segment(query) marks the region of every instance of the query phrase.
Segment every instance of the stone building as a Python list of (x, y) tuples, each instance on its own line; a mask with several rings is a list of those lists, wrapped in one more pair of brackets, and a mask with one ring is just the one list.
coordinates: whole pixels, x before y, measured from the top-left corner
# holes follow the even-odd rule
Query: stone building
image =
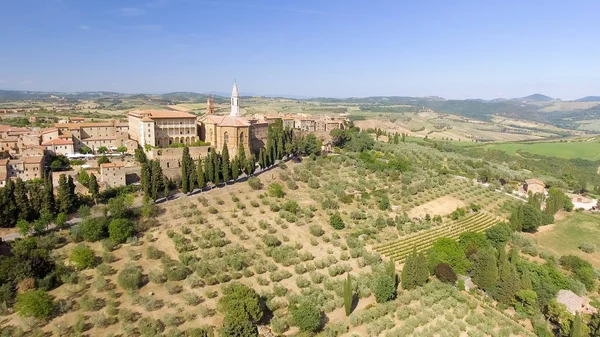
[(112, 187), (122, 186), (126, 185), (126, 172), (123, 164), (117, 163), (106, 163), (100, 165), (100, 178), (101, 183), (107, 186)]
[(234, 82), (231, 99), (231, 110), (229, 115), (225, 116), (216, 115), (209, 113), (200, 118), (200, 139), (211, 144), (217, 151), (221, 151), (225, 143), (231, 156), (234, 156), (240, 147), (243, 147), (248, 155), (250, 151), (250, 122), (241, 116), (239, 102), (239, 91), (236, 83)]
[(73, 140), (68, 139), (56, 138), (42, 143), (43, 148), (44, 147), (45, 151), (51, 154), (56, 155), (62, 155), (67, 156), (75, 153)]
[(20, 178), (25, 181), (37, 178), (42, 178), (44, 170), (43, 168), (44, 162), (44, 156), (32, 156), (30, 157), (25, 157), (21, 159), (4, 159), (0, 160), (0, 187), (4, 187), (8, 179), (15, 179)]
[[(66, 123), (57, 123), (53, 125), (59, 132), (58, 138), (69, 139), (73, 142), (73, 153), (80, 152), (82, 148), (87, 147), (96, 152), (98, 148), (105, 147), (110, 150), (114, 151), (121, 146), (138, 146), (128, 142), (129, 138), (128, 132), (129, 126), (125, 126), (124, 123), (117, 120), (103, 122), (88, 122)], [(51, 140), (55, 134), (51, 134)], [(45, 142), (42, 138), (43, 144)]]
[(544, 194), (546, 193), (545, 189), (545, 185), (541, 180), (537, 179), (527, 179), (525, 182), (524, 189), (526, 193), (532, 192), (530, 193), (534, 194), (538, 194), (536, 193)]
[(193, 144), (199, 139), (196, 119), (196, 115), (191, 114), (179, 111), (157, 110), (139, 110), (128, 113), (129, 133), (131, 138), (139, 143), (142, 147), (147, 144), (156, 147), (168, 147), (173, 144)]

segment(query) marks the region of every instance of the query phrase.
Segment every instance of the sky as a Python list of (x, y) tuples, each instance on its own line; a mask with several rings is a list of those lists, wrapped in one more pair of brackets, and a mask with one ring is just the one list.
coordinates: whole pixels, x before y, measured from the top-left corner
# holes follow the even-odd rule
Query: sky
[(520, 97), (539, 93), (567, 100), (600, 93), (600, 0), (463, 1), (305, 0), (0, 0), (0, 89), (55, 91), (112, 91), (128, 93), (161, 93), (177, 91), (210, 92), (229, 92), (235, 79), (242, 93), (339, 97), (390, 96), (438, 96), (457, 99), (474, 98)]

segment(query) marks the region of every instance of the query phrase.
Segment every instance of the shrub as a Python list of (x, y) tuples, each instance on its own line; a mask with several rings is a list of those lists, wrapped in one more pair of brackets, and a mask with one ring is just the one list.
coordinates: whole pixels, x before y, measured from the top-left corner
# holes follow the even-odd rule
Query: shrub
[(273, 247), (280, 246), (281, 244), (281, 242), (276, 236), (267, 234), (263, 236), (262, 239), (265, 245), (269, 247)]
[(149, 246), (146, 250), (146, 254), (148, 259), (157, 260), (163, 257), (164, 253), (160, 250), (153, 246)]
[(319, 181), (315, 178), (310, 178), (308, 181), (308, 187), (314, 189), (318, 189), (320, 186)]
[(258, 177), (252, 177), (248, 179), (248, 183), (252, 190), (258, 190), (262, 189), (263, 185)]
[(55, 305), (51, 296), (43, 290), (39, 289), (37, 290), (32, 290), (19, 294), (17, 297), (15, 308), (19, 315), (23, 317), (33, 317), (39, 319), (44, 319), (50, 317)]
[(72, 264), (79, 270), (90, 268), (94, 267), (96, 257), (93, 250), (85, 245), (81, 244), (72, 249), (71, 255), (69, 259)]
[(218, 212), (218, 210), (214, 207), (212, 206), (208, 208), (208, 212), (211, 214), (217, 214)]
[(579, 247), (579, 249), (586, 253), (593, 253), (596, 251), (596, 247), (593, 243), (589, 242), (583, 242)]
[(329, 222), (332, 227), (337, 230), (340, 230), (345, 228), (344, 222), (343, 221), (339, 214), (334, 214), (330, 216)]
[(171, 295), (180, 293), (183, 289), (183, 288), (180, 284), (174, 283), (166, 283), (165, 285), (165, 289), (166, 287), (168, 293), (171, 294)]
[(90, 218), (83, 221), (79, 224), (73, 228), (83, 240), (90, 242), (95, 242), (107, 237), (107, 230), (108, 228), (107, 223), (107, 219), (102, 217), (97, 218)]
[(281, 184), (277, 183), (273, 183), (269, 185), (268, 190), (269, 195), (273, 197), (279, 198), (283, 198), (285, 195), (285, 193)]
[(435, 274), (437, 278), (441, 281), (445, 283), (454, 284), (457, 280), (457, 276), (451, 266), (445, 263), (441, 263), (436, 266), (435, 270)]
[(154, 319), (149, 317), (144, 317), (139, 320), (138, 325), (138, 329), (141, 335), (145, 337), (161, 336), (163, 331), (165, 327), (163, 323), (159, 320)]
[(314, 225), (309, 226), (309, 232), (314, 236), (319, 237), (323, 235), (325, 233), (321, 226), (316, 224)]
[(141, 268), (137, 266), (132, 264), (128, 264), (122, 269), (118, 275), (117, 280), (119, 284), (123, 289), (128, 290), (136, 290), (142, 287), (143, 283), (143, 277), (142, 273)]
[(238, 320), (246, 320), (257, 321), (261, 319), (263, 314), (262, 308), (260, 304), (259, 295), (252, 288), (240, 283), (234, 283), (230, 285), (223, 287), (223, 297), (220, 298), (217, 305), (218, 310), (226, 315), (226, 320), (228, 316), (234, 316)]
[(316, 332), (321, 326), (321, 316), (322, 314), (320, 309), (313, 299), (309, 298), (303, 298), (295, 305), (291, 306), (290, 310), (291, 312), (291, 317), (295, 326), (299, 327), (301, 331)]
[(291, 180), (287, 180), (286, 183), (287, 188), (291, 190), (295, 190), (299, 188), (298, 187), (295, 181), (290, 179)]
[(396, 281), (390, 274), (382, 272), (378, 272), (374, 277), (372, 281), (372, 290), (378, 303), (386, 302), (394, 298), (396, 291)]
[(309, 286), (311, 284), (309, 280), (302, 276), (299, 276), (296, 280), (296, 285), (300, 288), (305, 288)]
[(113, 241), (119, 243), (125, 242), (128, 238), (132, 236), (134, 230), (132, 222), (126, 219), (114, 219), (109, 223), (108, 230), (109, 234), (109, 238)]

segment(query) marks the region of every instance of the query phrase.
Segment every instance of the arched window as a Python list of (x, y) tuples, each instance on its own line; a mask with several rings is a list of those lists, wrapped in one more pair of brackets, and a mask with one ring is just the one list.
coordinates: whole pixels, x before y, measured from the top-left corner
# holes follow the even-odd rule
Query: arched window
[(240, 146), (244, 144), (244, 134), (242, 131), (239, 136), (239, 144)]
[(225, 132), (223, 137), (225, 145), (226, 144), (228, 144), (229, 140), (229, 136), (227, 132)]

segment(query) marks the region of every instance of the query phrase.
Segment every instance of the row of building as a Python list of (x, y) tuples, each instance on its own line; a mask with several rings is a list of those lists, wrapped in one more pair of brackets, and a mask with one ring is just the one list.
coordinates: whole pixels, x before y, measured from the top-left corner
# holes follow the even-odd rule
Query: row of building
[[(25, 180), (39, 177), (43, 171), (45, 156), (60, 155), (73, 157), (85, 152), (96, 153), (102, 148), (110, 152), (116, 152), (124, 146), (130, 154), (139, 147), (146, 148), (150, 159), (158, 159), (165, 170), (179, 170), (182, 148), (171, 148), (175, 144), (183, 144), (193, 146), (192, 156), (197, 158), (206, 155), (210, 145), (219, 151), (226, 145), (230, 153), (237, 153), (242, 146), (246, 153), (257, 153), (266, 143), (270, 124), (281, 121), (283, 126), (303, 131), (327, 133), (333, 129), (345, 128), (346, 118), (327, 117), (313, 118), (309, 116), (256, 115), (252, 118), (244, 118), (240, 112), (240, 99), (237, 84), (234, 83), (230, 102), (231, 110), (228, 115), (218, 115), (214, 113), (215, 109), (214, 100), (208, 98), (206, 115), (199, 116), (185, 112), (172, 110), (135, 110), (128, 113), (126, 122), (118, 120), (95, 122), (89, 122), (79, 117), (53, 124), (52, 128), (35, 130), (0, 125), (0, 149), (5, 159), (0, 164), (0, 186), (3, 186), (7, 179), (19, 177)], [(114, 163), (110, 168), (110, 176), (116, 176), (115, 170), (121, 168), (126, 171), (126, 166)], [(107, 184), (115, 185), (125, 180), (120, 177), (114, 181)]]

